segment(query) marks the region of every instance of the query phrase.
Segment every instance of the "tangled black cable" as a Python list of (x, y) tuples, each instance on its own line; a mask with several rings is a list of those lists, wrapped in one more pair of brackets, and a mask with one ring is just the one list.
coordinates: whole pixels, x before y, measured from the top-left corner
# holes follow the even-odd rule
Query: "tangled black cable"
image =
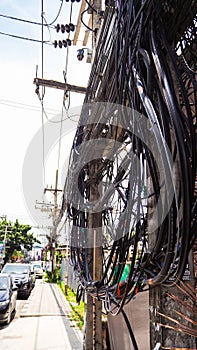
[[(115, 10), (112, 6), (106, 7), (99, 43), (96, 49), (95, 58), (90, 77), (86, 96), (70, 157), (68, 174), (65, 185), (62, 211), (66, 210), (68, 218), (73, 224), (70, 236), (71, 261), (79, 279), (81, 287), (93, 296), (103, 301), (106, 311), (116, 315), (138, 292), (159, 284), (170, 285), (182, 278), (187, 261), (188, 253), (196, 236), (197, 209), (196, 142), (197, 121), (196, 116), (196, 4), (179, 1), (179, 8), (174, 1), (156, 2), (154, 0), (128, 1), (121, 0)], [(95, 280), (93, 275), (90, 236), (97, 230), (101, 223), (100, 240), (102, 260), (102, 272), (99, 280)], [(132, 110), (144, 117), (150, 129), (145, 127), (141, 122), (132, 124)], [(92, 188), (96, 197), (100, 199), (92, 206), (93, 210), (90, 215), (89, 207), (91, 203)], [(96, 158), (98, 147), (107, 142), (102, 157)], [(150, 223), (153, 219), (157, 221), (154, 232), (150, 231)], [(110, 110), (103, 109), (103, 102), (110, 103)], [(182, 4), (187, 15), (187, 22), (183, 13), (179, 11)], [(172, 187), (165, 186), (167, 177)], [(160, 165), (164, 171), (164, 177), (162, 181)], [(88, 158), (94, 151), (95, 159)], [(184, 19), (187, 25), (183, 32)], [(99, 183), (103, 185), (99, 194)], [(153, 140), (147, 144), (146, 139)], [(174, 193), (170, 200), (170, 192)], [(174, 24), (177, 30), (172, 30)], [(122, 127), (120, 122), (120, 110)], [(93, 99), (95, 103), (91, 105)]]

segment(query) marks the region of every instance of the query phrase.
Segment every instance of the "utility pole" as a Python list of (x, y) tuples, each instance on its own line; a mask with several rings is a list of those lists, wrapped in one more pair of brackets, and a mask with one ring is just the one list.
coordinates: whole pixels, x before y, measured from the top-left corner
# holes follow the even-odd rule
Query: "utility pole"
[(4, 263), (4, 261), (6, 250), (6, 238), (8, 230), (8, 225), (5, 225), (5, 229), (3, 241), (1, 242), (0, 243), (0, 266)]
[(51, 247), (51, 252), (52, 258), (51, 256), (52, 266), (52, 273), (53, 275), (55, 266), (56, 262), (55, 260), (56, 244), (56, 239), (57, 241), (56, 232), (56, 220), (58, 209), (57, 198), (58, 192), (62, 192), (62, 190), (58, 189), (58, 168), (56, 171), (55, 186), (55, 188), (46, 188), (44, 189), (44, 193), (46, 193), (46, 191), (53, 192), (54, 198), (54, 208), (52, 212), (53, 228), (51, 236), (51, 243), (50, 241)]
[[(86, 297), (85, 314), (85, 323), (86, 327), (85, 332), (84, 346), (84, 350), (102, 350), (102, 302), (91, 296), (87, 293)], [(93, 247), (88, 247), (88, 256), (89, 270), (94, 282), (101, 279), (102, 267), (102, 248), (99, 244), (100, 240), (99, 234), (102, 226), (102, 217), (101, 211), (97, 213), (89, 213), (88, 218), (88, 232), (90, 237), (88, 237), (88, 241), (92, 243), (93, 241)], [(98, 185), (92, 181), (90, 189), (90, 202), (93, 202), (99, 199)], [(99, 161), (95, 164), (90, 165), (90, 178), (93, 178), (95, 173), (97, 173), (99, 165)]]
[[(93, 349), (98, 350), (102, 350), (102, 302), (98, 300), (95, 298), (93, 301)], [(101, 280), (102, 268), (102, 248), (101, 246), (97, 246), (97, 240), (98, 230), (94, 229), (94, 249), (93, 254), (94, 252), (93, 261), (93, 275), (94, 281), (97, 281)], [(95, 214), (98, 216), (96, 220), (100, 225), (100, 230), (102, 225), (101, 218), (101, 213), (97, 213), (99, 214)]]
[(0, 266), (4, 264), (5, 260), (6, 252), (6, 242), (7, 234), (13, 231), (10, 231), (7, 229), (11, 227), (7, 224), (6, 219), (7, 221), (6, 216), (6, 215), (4, 216), (0, 216), (1, 220), (6, 222), (5, 225), (3, 225), (5, 228), (3, 241), (0, 242)]
[[(86, 329), (85, 344), (84, 350), (102, 350), (102, 302), (92, 297), (87, 294), (86, 315)], [(102, 269), (102, 247), (96, 244), (100, 241), (98, 236), (98, 232), (102, 229), (102, 212), (96, 213), (90, 213), (88, 219), (88, 228), (91, 228), (90, 232), (94, 235), (94, 244), (93, 248), (88, 248), (88, 257), (93, 263), (91, 266), (90, 271), (94, 281), (97, 281), (101, 279)], [(94, 49), (96, 45), (97, 31), (99, 27), (99, 21), (100, 15), (90, 9), (90, 13), (92, 13), (92, 27), (93, 31), (92, 42), (92, 48)], [(99, 198), (98, 184), (92, 182), (90, 186), (90, 201), (93, 202), (100, 199)], [(90, 178), (93, 179), (98, 170), (99, 165), (99, 161), (94, 164), (90, 165)], [(93, 5), (95, 10), (99, 13), (101, 10), (102, 4), (101, 0), (95, 0)], [(91, 242), (93, 237), (90, 237)]]
[(93, 49), (96, 45), (96, 43), (98, 30), (100, 26), (100, 14), (102, 6), (102, 1), (100, 0), (96, 0), (92, 1), (93, 6), (96, 11), (93, 11), (92, 9), (92, 27), (93, 31), (92, 42)]
[(48, 203), (44, 201), (40, 202), (39, 203), (36, 199), (36, 202), (35, 209), (38, 209), (42, 212), (50, 212), (52, 211), (52, 207), (55, 206), (51, 203)]

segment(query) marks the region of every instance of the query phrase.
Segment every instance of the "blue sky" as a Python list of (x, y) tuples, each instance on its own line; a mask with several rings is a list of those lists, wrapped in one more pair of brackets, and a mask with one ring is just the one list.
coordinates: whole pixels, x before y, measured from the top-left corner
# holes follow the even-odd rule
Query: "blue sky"
[[(41, 77), (41, 44), (14, 38), (0, 34), (0, 74), (1, 78), (0, 89), (0, 110), (1, 132), (0, 142), (1, 152), (1, 178), (0, 215), (5, 214), (12, 221), (18, 218), (20, 222), (36, 225), (36, 218), (32, 219), (29, 215), (23, 196), (22, 172), (24, 159), (30, 142), (42, 125), (41, 105), (35, 92), (33, 81), (36, 75), (36, 66), (38, 66), (38, 76)], [(0, 0), (0, 14), (37, 22), (41, 22), (41, 0)], [(51, 45), (44, 45), (44, 78), (63, 82), (63, 72), (66, 67), (66, 49), (55, 48)], [(78, 62), (76, 55), (77, 49), (81, 47), (80, 40), (77, 46), (70, 46), (69, 51), (67, 73), (67, 83), (86, 86), (91, 66), (84, 61)], [(41, 40), (41, 26), (26, 23), (0, 17), (0, 32)], [(45, 89), (44, 105), (49, 119), (62, 112), (62, 106), (63, 92), (59, 90)], [(61, 0), (44, 0), (44, 15), (48, 24), (55, 19), (61, 4)], [(47, 160), (51, 158), (51, 164), (46, 164), (46, 176), (44, 186), (54, 184), (57, 164), (57, 152), (51, 150), (52, 156), (48, 155)], [(71, 2), (64, 2), (60, 16), (55, 24), (60, 23), (69, 23)], [(56, 29), (44, 29), (44, 40), (65, 39), (65, 34), (56, 33)], [(81, 105), (83, 100), (83, 96), (71, 93), (71, 107)], [(73, 13), (72, 22), (76, 24), (80, 3), (73, 3)], [(42, 192), (35, 196), (35, 200), (42, 201)], [(68, 146), (60, 156), (65, 157), (65, 152), (69, 153)], [(37, 210), (37, 216), (42, 217), (46, 215)], [(42, 152), (42, 143), (40, 143), (38, 151)]]

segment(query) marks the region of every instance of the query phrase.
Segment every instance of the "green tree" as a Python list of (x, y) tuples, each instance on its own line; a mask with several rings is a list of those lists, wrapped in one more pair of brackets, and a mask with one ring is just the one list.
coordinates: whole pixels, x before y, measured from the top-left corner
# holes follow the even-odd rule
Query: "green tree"
[(28, 250), (29, 252), (32, 248), (33, 244), (36, 242), (40, 243), (40, 241), (36, 239), (33, 235), (33, 233), (29, 233), (30, 229), (31, 231), (31, 226), (23, 224), (20, 224), (16, 218), (15, 224), (9, 221), (4, 220), (0, 222), (0, 241), (4, 242), (5, 240), (5, 255), (4, 262), (7, 262), (10, 258), (11, 260), (14, 252), (14, 251), (18, 251), (20, 252), (24, 249)]

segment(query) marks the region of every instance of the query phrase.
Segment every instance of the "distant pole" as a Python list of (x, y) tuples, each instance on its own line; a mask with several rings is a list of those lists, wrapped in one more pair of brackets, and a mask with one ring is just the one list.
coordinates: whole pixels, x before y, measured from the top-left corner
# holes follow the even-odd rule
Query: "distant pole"
[(56, 229), (57, 229), (56, 225), (56, 221), (58, 209), (57, 196), (58, 192), (60, 192), (63, 190), (58, 189), (58, 168), (56, 171), (55, 183), (55, 187), (53, 188), (45, 188), (44, 190), (44, 194), (46, 191), (53, 192), (54, 200), (54, 209), (52, 213), (53, 227), (51, 237), (51, 243), (50, 241), (51, 246), (51, 250), (52, 274), (53, 274), (56, 263), (55, 255), (56, 249), (56, 242), (57, 238)]
[(7, 234), (8, 230), (7, 232), (8, 226), (7, 224), (5, 228), (4, 241), (4, 249), (3, 254), (5, 258), (6, 246), (6, 240)]

